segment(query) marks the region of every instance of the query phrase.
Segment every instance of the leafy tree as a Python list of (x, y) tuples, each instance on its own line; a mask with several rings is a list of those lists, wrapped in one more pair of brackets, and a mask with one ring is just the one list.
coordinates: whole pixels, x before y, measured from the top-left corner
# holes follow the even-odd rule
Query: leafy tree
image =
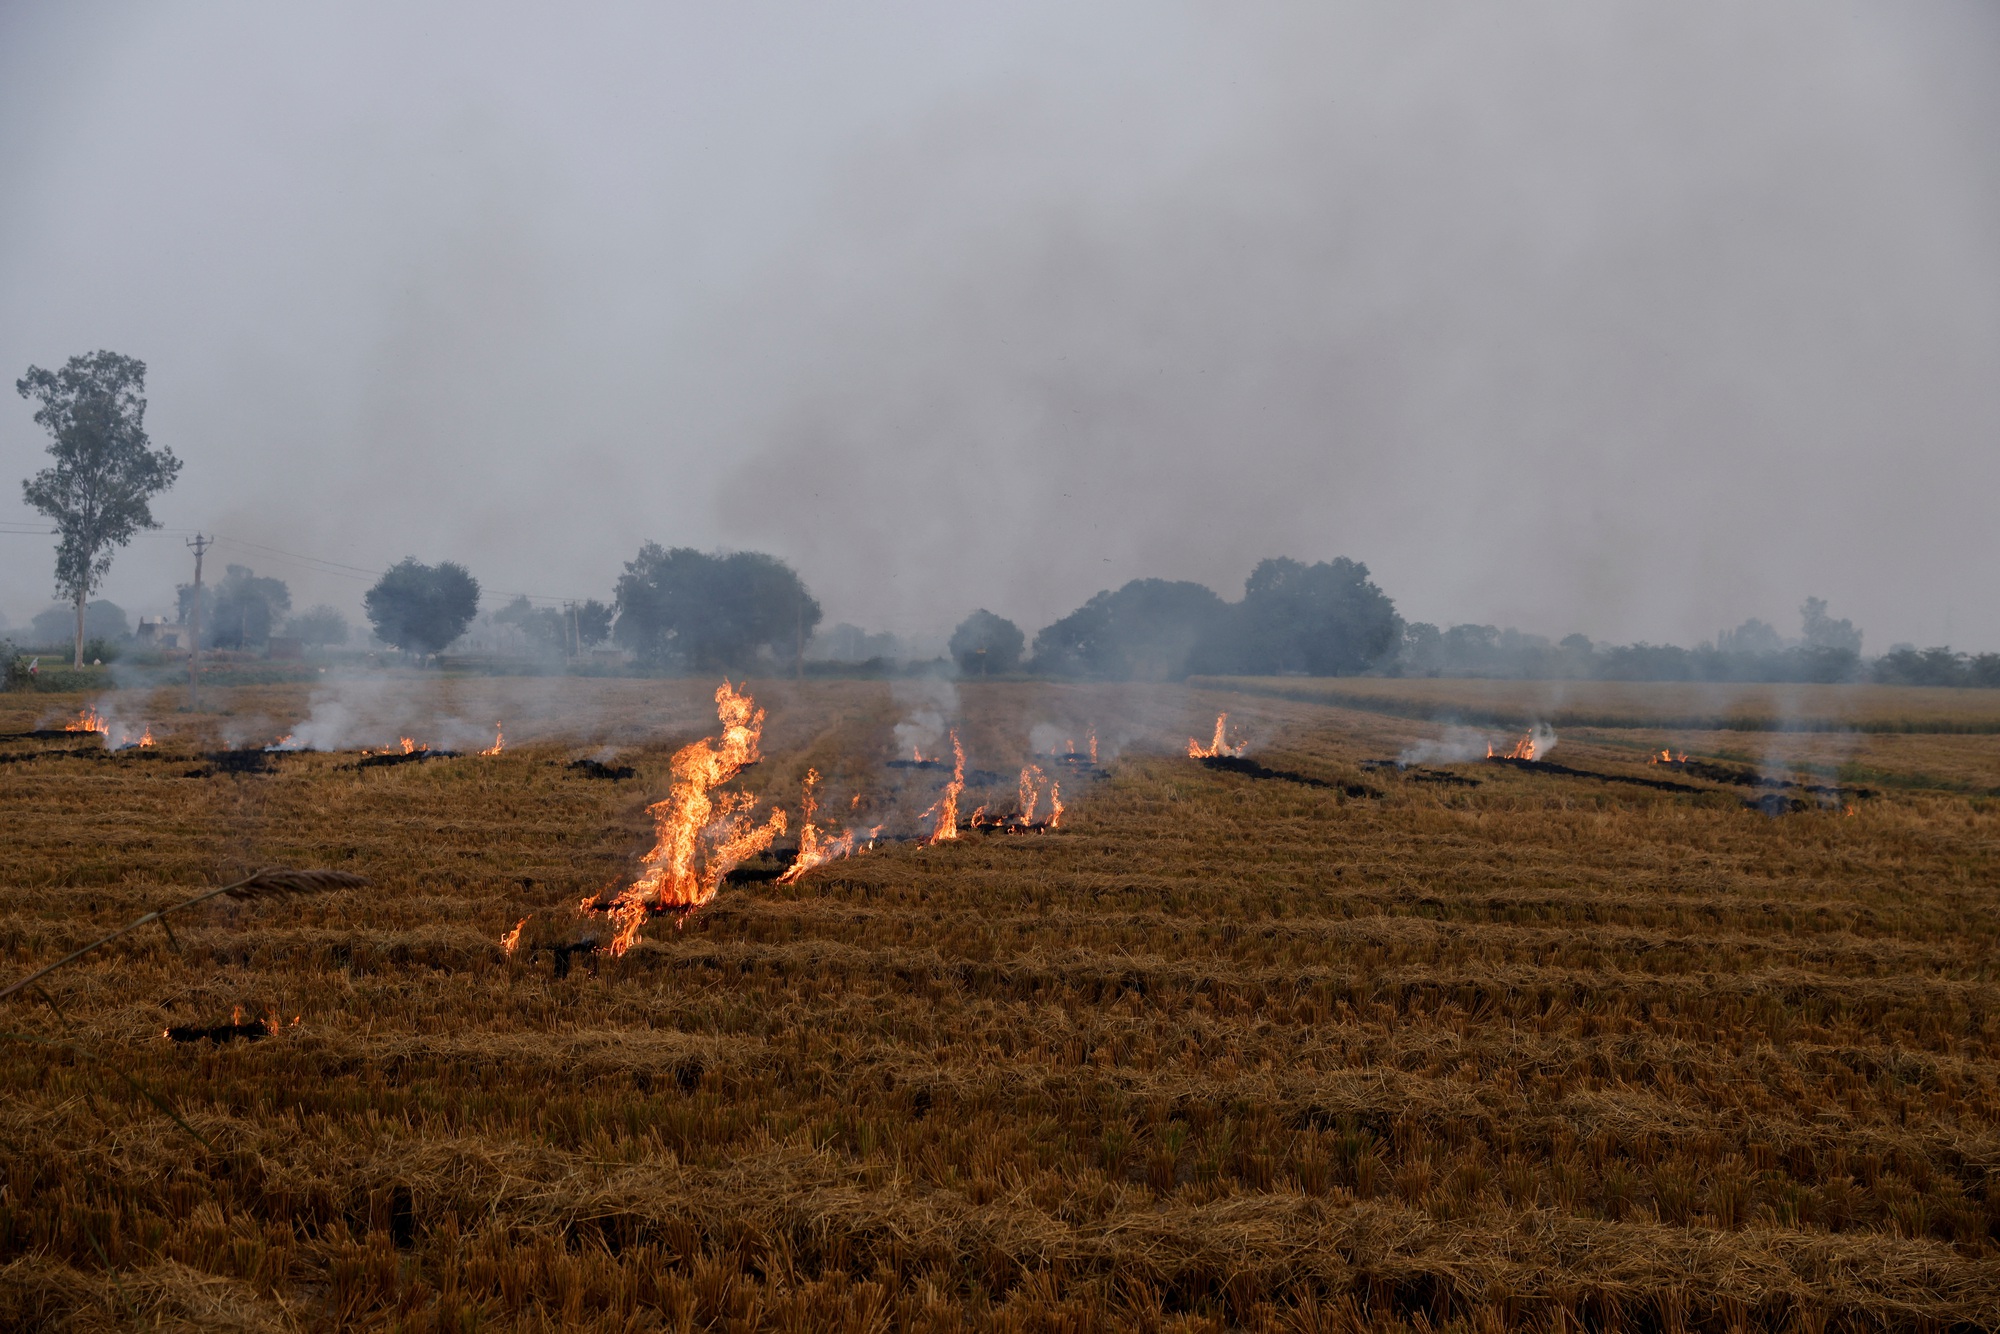
[(1202, 657), (1223, 669), (1263, 674), (1298, 672), (1319, 676), (1357, 673), (1380, 661), (1400, 644), (1404, 628), (1391, 600), (1369, 579), (1367, 566), (1344, 558), (1308, 565), (1288, 558), (1262, 560), (1246, 581), (1244, 598)]
[(612, 634), (613, 608), (595, 599), (587, 599), (577, 607), (575, 613), (578, 639), (585, 648), (605, 642)]
[(1804, 644), (1808, 649), (1829, 650), (1859, 655), (1862, 644), (1862, 634), (1846, 619), (1835, 620), (1826, 613), (1827, 604), (1823, 599), (1808, 597), (1800, 606)]
[(319, 648), (347, 643), (350, 633), (350, 626), (344, 615), (334, 607), (324, 604), (318, 604), (290, 618), (285, 627), (286, 634), (299, 640), (308, 647)]
[[(223, 648), (239, 649), (267, 642), (279, 617), (290, 609), (289, 587), (280, 579), (256, 576), (247, 566), (228, 565), (223, 580), (201, 588), (201, 622), (205, 645)], [(196, 597), (193, 585), (177, 585), (179, 615), (183, 625), (189, 621)]]
[(87, 600), (108, 572), (114, 552), (140, 530), (160, 527), (151, 515), (150, 500), (174, 483), (182, 464), (169, 449), (152, 450), (144, 426), (144, 362), (114, 353), (100, 351), (72, 357), (58, 373), (31, 366), (16, 386), (18, 394), (41, 404), (33, 418), (52, 436), (48, 451), (55, 464), (23, 482), (24, 501), (57, 524), (56, 587), (75, 606), (75, 666), (82, 666)]
[(956, 628), (949, 641), (949, 651), (963, 673), (982, 675), (1011, 672), (1018, 666), (1025, 643), (1024, 635), (1014, 623), (982, 608), (973, 612)]
[[(97, 599), (87, 603), (85, 617), (86, 640), (115, 640), (130, 637), (131, 629), (127, 614), (120, 606), (107, 600)], [(32, 620), (33, 640), (38, 645), (58, 644), (71, 635), (74, 624), (73, 608), (59, 606), (50, 608), (36, 615)]]
[(1723, 632), (1717, 637), (1716, 646), (1721, 652), (1751, 655), (1771, 655), (1783, 651), (1784, 643), (1779, 633), (1773, 626), (1756, 618), (1749, 618), (1733, 630)]
[(1114, 591), (1101, 591), (1075, 611), (1037, 633), (1033, 646), (1034, 669), (1055, 674), (1121, 679), (1173, 680), (1187, 675), (1194, 650), (1208, 641), (1226, 617), (1228, 605), (1209, 588), (1192, 582), (1140, 578)]
[(493, 614), (492, 620), (497, 624), (513, 626), (520, 630), (534, 648), (542, 653), (559, 655), (567, 650), (568, 630), (565, 612), (556, 608), (534, 608), (525, 596), (517, 596), (503, 609)]
[(702, 672), (747, 669), (763, 651), (785, 659), (821, 620), (822, 610), (793, 569), (773, 556), (754, 552), (711, 554), (684, 547), (669, 549), (647, 542), (617, 582), (614, 638), (649, 665)]
[(431, 567), (409, 557), (392, 568), (364, 595), (364, 608), (378, 638), (409, 653), (421, 656), (436, 654), (460, 637), (477, 612), (480, 585), (462, 565), (447, 561)]

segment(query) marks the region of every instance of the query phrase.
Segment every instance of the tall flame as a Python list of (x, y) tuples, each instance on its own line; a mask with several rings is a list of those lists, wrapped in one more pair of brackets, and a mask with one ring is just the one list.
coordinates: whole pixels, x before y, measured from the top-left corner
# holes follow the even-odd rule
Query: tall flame
[(854, 851), (855, 837), (851, 830), (834, 837), (824, 837), (813, 821), (818, 807), (814, 791), (819, 779), (817, 769), (809, 769), (803, 784), (799, 849), (792, 866), (777, 878), (780, 884), (795, 884), (808, 870), (832, 860), (850, 855)]
[(957, 802), (964, 786), (964, 752), (954, 729), (950, 735), (954, 757), (953, 775), (939, 802), (930, 809), (938, 811), (936, 824), (928, 842), (934, 844), (958, 838)]
[(1088, 746), (1090, 763), (1094, 766), (1098, 763), (1098, 742), (1094, 727), (1088, 733)]
[(501, 946), (506, 954), (510, 956), (514, 954), (518, 946), (522, 932), (530, 917), (523, 916), (512, 929), (504, 934), (500, 941)]
[(1018, 799), (1020, 810), (1020, 819), (1023, 824), (1031, 823), (1039, 800), (1039, 788), (1046, 775), (1037, 765), (1029, 764), (1021, 771), (1018, 787)]
[(501, 723), (496, 722), (496, 738), (493, 746), (480, 752), (483, 756), (492, 756), (501, 754), (504, 748), (504, 734)]
[(1190, 758), (1241, 757), (1248, 743), (1241, 743), (1231, 748), (1225, 738), (1227, 712), (1218, 714), (1211, 743), (1205, 748), (1196, 739), (1190, 738), (1188, 745), (1188, 754)]
[(1060, 792), (1060, 784), (1057, 780), (1051, 784), (1050, 800), (1051, 804), (1051, 813), (1046, 828), (1053, 829), (1059, 828), (1064, 809)]
[(607, 912), (618, 929), (608, 948), (619, 956), (633, 945), (651, 909), (660, 908), (690, 912), (712, 900), (726, 875), (741, 861), (762, 851), (787, 827), (784, 811), (776, 808), (761, 826), (749, 819), (756, 796), (740, 792), (716, 794), (715, 789), (757, 760), (765, 713), (726, 680), (715, 694), (722, 735), (716, 742), (705, 738), (680, 749), (671, 760), (673, 779), (668, 798), (647, 808), (656, 822), (657, 843), (642, 861), (646, 871), (615, 899)]

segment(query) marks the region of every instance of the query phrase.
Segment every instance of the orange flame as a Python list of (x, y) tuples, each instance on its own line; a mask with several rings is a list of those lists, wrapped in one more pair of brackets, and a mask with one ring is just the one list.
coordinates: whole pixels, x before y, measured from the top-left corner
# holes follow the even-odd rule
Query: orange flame
[(1051, 803), (1051, 813), (1046, 828), (1053, 829), (1059, 828), (1064, 809), (1061, 799), (1059, 780), (1051, 783), (1050, 799)]
[(1088, 747), (1090, 763), (1094, 766), (1098, 763), (1098, 745), (1096, 733), (1093, 726), (1088, 733)]
[(964, 786), (964, 755), (957, 735), (954, 729), (950, 734), (954, 758), (953, 775), (940, 800), (930, 809), (938, 812), (936, 824), (928, 843), (933, 844), (958, 838), (957, 802)]
[(496, 721), (496, 738), (493, 746), (480, 752), (484, 756), (492, 756), (501, 754), (504, 748), (504, 735), (501, 724)]
[(80, 711), (76, 719), (66, 724), (64, 730), (69, 732), (90, 733), (104, 733), (108, 735), (108, 724), (106, 718), (92, 707), (86, 707)]
[(816, 769), (809, 769), (803, 784), (799, 850), (791, 867), (778, 877), (777, 884), (795, 884), (808, 870), (832, 860), (849, 856), (854, 851), (855, 835), (850, 831), (831, 838), (824, 837), (813, 822), (817, 807), (814, 789), (820, 779)]
[(1231, 748), (1226, 742), (1225, 735), (1227, 712), (1218, 714), (1212, 740), (1209, 746), (1203, 747), (1195, 738), (1190, 738), (1188, 745), (1188, 754), (1190, 758), (1241, 757), (1247, 743), (1241, 743)]
[[(418, 743), (408, 736), (399, 737), (399, 743), (404, 754), (413, 754), (419, 749)], [(427, 750), (428, 746), (421, 747)]]
[(718, 742), (705, 738), (680, 749), (670, 761), (674, 778), (667, 798), (647, 808), (656, 821), (657, 843), (643, 860), (645, 870), (607, 909), (618, 930), (607, 948), (621, 956), (636, 940), (651, 909), (680, 909), (683, 916), (709, 902), (717, 893), (725, 875), (742, 860), (764, 850), (787, 827), (783, 809), (774, 809), (765, 824), (755, 825), (748, 816), (757, 798), (742, 792), (716, 794), (714, 790), (757, 759), (765, 713), (726, 680), (715, 694), (722, 734)]
[(519, 920), (512, 929), (504, 934), (499, 941), (505, 953), (510, 956), (514, 954), (518, 945), (524, 927), (530, 919), (531, 915)]
[(137, 745), (142, 748), (152, 748), (156, 744), (151, 726), (147, 723)]
[(1676, 755), (1668, 749), (1664, 749), (1656, 756), (1649, 757), (1649, 764), (1685, 764), (1688, 758), (1685, 752)]
[(1538, 725), (1514, 744), (1512, 748), (1503, 754), (1496, 754), (1490, 742), (1487, 749), (1487, 758), (1534, 761), (1538, 760), (1552, 748), (1556, 739), (1553, 733)]
[(1032, 822), (1039, 799), (1039, 789), (1046, 776), (1038, 766), (1030, 764), (1021, 771), (1018, 788), (1018, 798), (1020, 809), (1020, 820), (1024, 825)]

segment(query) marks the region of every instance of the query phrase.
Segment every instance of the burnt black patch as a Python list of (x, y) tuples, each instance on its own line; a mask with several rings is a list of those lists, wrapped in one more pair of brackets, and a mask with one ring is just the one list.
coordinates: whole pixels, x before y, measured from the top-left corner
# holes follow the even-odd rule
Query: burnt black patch
[(207, 774), (221, 773), (236, 774), (266, 774), (276, 770), (276, 752), (268, 752), (261, 749), (239, 749), (209, 753), (202, 757), (208, 764)]
[(220, 1044), (236, 1040), (257, 1041), (272, 1035), (272, 1029), (266, 1022), (259, 1020), (246, 1023), (226, 1023), (211, 1025), (189, 1025), (169, 1027), (165, 1032), (166, 1038), (177, 1043), (191, 1043), (205, 1041)]
[(446, 750), (419, 749), (407, 752), (396, 752), (366, 756), (357, 762), (356, 767), (361, 769), (393, 766), (437, 759), (458, 758), (459, 752)]
[(611, 766), (593, 759), (581, 759), (570, 762), (567, 766), (569, 770), (578, 772), (585, 778), (613, 781), (619, 781), (635, 777), (637, 771), (629, 765)]
[(1222, 774), (1241, 774), (1246, 778), (1264, 778), (1281, 782), (1294, 782), (1303, 788), (1338, 788), (1339, 784), (1286, 768), (1269, 768), (1253, 760), (1245, 760), (1240, 756), (1202, 756), (1202, 768), (1211, 768)]
[(1585, 778), (1606, 782), (1623, 784), (1672, 793), (1698, 795), (1708, 790), (1687, 784), (1664, 780), (1583, 770), (1547, 761), (1494, 756), (1487, 759), (1486, 763), (1504, 765), (1525, 771), (1562, 776)]

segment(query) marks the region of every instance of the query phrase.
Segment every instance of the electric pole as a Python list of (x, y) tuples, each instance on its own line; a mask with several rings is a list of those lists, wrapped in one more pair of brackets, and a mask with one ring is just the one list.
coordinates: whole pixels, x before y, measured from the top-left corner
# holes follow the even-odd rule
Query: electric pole
[(193, 589), (192, 624), (189, 659), (189, 712), (199, 711), (199, 656), (201, 625), (202, 587), (202, 565), (204, 552), (213, 544), (213, 539), (198, 533), (185, 543), (195, 554), (195, 575)]

